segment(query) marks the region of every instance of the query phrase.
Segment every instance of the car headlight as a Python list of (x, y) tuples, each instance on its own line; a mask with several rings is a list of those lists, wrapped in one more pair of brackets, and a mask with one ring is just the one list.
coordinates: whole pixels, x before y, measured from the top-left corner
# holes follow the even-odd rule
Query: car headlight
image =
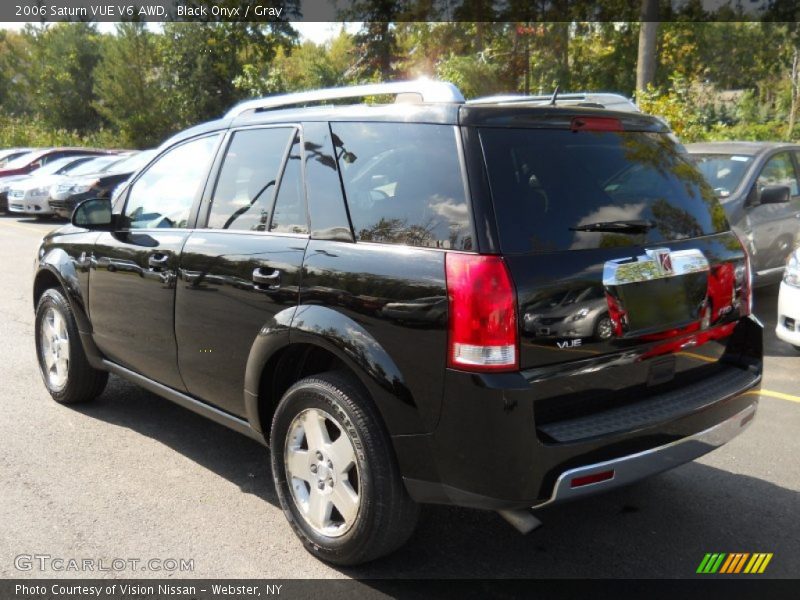
[(98, 182), (98, 180), (90, 180), (77, 183), (72, 186), (71, 192), (74, 194), (78, 194), (87, 192), (93, 188)]
[(799, 250), (792, 253), (788, 259), (784, 275), (783, 281), (788, 285), (796, 287), (800, 287), (800, 250)]
[(571, 320), (573, 321), (577, 321), (583, 319), (588, 316), (588, 315), (590, 311), (588, 308), (582, 308), (572, 316)]

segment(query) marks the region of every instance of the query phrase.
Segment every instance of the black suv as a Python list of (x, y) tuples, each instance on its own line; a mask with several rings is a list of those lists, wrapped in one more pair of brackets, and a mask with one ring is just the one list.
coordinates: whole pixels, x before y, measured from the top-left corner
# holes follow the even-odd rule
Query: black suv
[[(420, 503), (440, 503), (494, 510), (525, 532), (539, 524), (532, 509), (624, 485), (698, 457), (741, 433), (755, 415), (762, 368), (762, 326), (750, 315), (750, 265), (714, 194), (659, 120), (646, 116), (572, 104), (493, 100), (466, 102), (451, 84), (406, 82), (296, 94), (246, 102), (219, 119), (170, 138), (114, 199), (89, 199), (78, 206), (69, 225), (46, 236), (39, 250), (33, 294), (38, 358), (45, 384), (56, 402), (90, 401), (103, 391), (109, 371), (270, 446), (272, 473), (282, 507), (295, 532), (313, 554), (334, 564), (355, 564), (388, 553), (403, 543), (413, 531)], [(597, 297), (605, 298), (610, 334), (596, 335), (579, 321), (597, 313)], [(391, 95), (399, 100), (393, 104), (321, 105), (327, 100)], [(568, 296), (587, 305), (554, 315), (540, 310)]]

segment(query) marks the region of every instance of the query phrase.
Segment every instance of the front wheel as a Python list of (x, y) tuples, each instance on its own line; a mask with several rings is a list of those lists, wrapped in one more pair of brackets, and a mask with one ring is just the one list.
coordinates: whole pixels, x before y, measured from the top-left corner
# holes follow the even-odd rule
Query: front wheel
[(58, 289), (47, 289), (38, 302), (35, 320), (35, 334), (37, 355), (41, 374), (46, 387), (52, 398), (63, 405), (90, 401), (102, 393), (107, 383), (109, 373), (95, 369), (89, 364), (83, 349), (73, 314), (68, 302)]
[(418, 506), (410, 499), (403, 485), (390, 443), (370, 399), (362, 388), (345, 373), (329, 372), (301, 380), (287, 391), (276, 410), (271, 429), (271, 457), (273, 476), (282, 508), (296, 534), (312, 554), (325, 561), (340, 565), (360, 564), (392, 552), (404, 543), (413, 532), (418, 516)]

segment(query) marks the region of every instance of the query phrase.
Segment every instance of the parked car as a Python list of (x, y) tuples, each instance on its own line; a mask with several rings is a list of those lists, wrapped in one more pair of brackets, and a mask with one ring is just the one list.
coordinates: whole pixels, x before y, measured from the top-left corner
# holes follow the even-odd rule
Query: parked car
[(78, 202), (90, 198), (110, 198), (115, 188), (148, 162), (155, 155), (155, 150), (148, 150), (130, 154), (123, 159), (114, 161), (92, 171), (83, 171), (53, 186), (50, 193), (49, 205), (51, 210), (60, 217), (69, 218)]
[(0, 150), (0, 168), (4, 167), (11, 161), (23, 155), (31, 152), (37, 149), (35, 148), (23, 148), (9, 148)]
[(789, 256), (783, 279), (780, 285), (778, 303), (778, 315), (776, 329), (776, 334), (778, 338), (792, 345), (800, 353), (800, 247)]
[(8, 211), (12, 213), (25, 213), (41, 217), (53, 214), (48, 205), (51, 186), (88, 161), (102, 160), (106, 157), (84, 156), (70, 156), (51, 161), (27, 175), (13, 176), (7, 178), (7, 183), (0, 187), (0, 194), (7, 195)]
[(578, 281), (577, 284), (565, 289), (556, 289), (551, 293), (522, 308), (524, 329), (533, 337), (560, 339), (587, 339), (608, 340), (614, 335), (614, 328), (609, 313), (609, 307), (603, 286), (600, 282), (588, 286)]
[(800, 188), (798, 184), (800, 145), (763, 142), (713, 142), (686, 145), (687, 149), (716, 193), (733, 229), (744, 242), (751, 257), (755, 286), (774, 284), (780, 281), (788, 255), (800, 240)]
[[(58, 403), (86, 402), (101, 394), (111, 372), (271, 447), (271, 470), (280, 503), (295, 533), (313, 555), (336, 564), (357, 564), (390, 552), (405, 542), (415, 527), (420, 502), (495, 510), (523, 532), (539, 525), (532, 509), (622, 486), (694, 459), (742, 433), (754, 418), (762, 369), (762, 325), (752, 316), (746, 252), (722, 214), (716, 197), (694, 165), (677, 149), (662, 121), (646, 115), (579, 106), (540, 106), (533, 102), (466, 104), (457, 88), (444, 82), (400, 82), (293, 94), (244, 102), (219, 120), (194, 127), (168, 140), (115, 198), (86, 200), (74, 210), (71, 224), (47, 235), (38, 250), (33, 289), (36, 351), (45, 386)], [(528, 304), (569, 287), (602, 287), (614, 335), (542, 339), (522, 326)], [(386, 105), (317, 105), (324, 101), (394, 95), (403, 102)]]
[[(26, 175), (54, 160), (65, 157), (71, 156), (98, 155), (109, 154), (109, 151), (83, 148), (44, 148), (25, 153), (10, 161), (0, 169), (0, 187), (11, 181), (9, 177), (17, 177)], [(7, 193), (0, 193), (0, 211), (7, 211)]]

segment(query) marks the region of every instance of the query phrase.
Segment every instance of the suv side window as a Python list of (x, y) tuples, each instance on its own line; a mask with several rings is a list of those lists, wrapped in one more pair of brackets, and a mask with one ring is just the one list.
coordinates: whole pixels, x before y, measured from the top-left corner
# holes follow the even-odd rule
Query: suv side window
[(302, 157), (299, 134), (296, 132), (281, 179), (269, 231), (303, 234), (308, 234), (308, 222), (305, 201), (301, 164)]
[(194, 139), (171, 148), (154, 162), (149, 167), (133, 184), (130, 190), (124, 212), (123, 224), (131, 229), (150, 228), (183, 228), (187, 227), (192, 205), (198, 193), (206, 180), (210, 163), (213, 157), (219, 134)]
[(798, 196), (798, 183), (797, 178), (791, 158), (788, 152), (781, 152), (770, 158), (764, 166), (757, 180), (757, 189), (760, 190), (766, 186), (771, 185), (784, 185), (790, 187), (792, 196)]
[(336, 153), (356, 239), (363, 241), (470, 250), (473, 238), (454, 127), (445, 125), (398, 123), (331, 123)]
[(259, 231), (267, 231), (278, 174), (294, 130), (283, 127), (273, 128), (240, 130), (233, 134), (224, 159), (213, 195), (208, 223), (208, 228)]

